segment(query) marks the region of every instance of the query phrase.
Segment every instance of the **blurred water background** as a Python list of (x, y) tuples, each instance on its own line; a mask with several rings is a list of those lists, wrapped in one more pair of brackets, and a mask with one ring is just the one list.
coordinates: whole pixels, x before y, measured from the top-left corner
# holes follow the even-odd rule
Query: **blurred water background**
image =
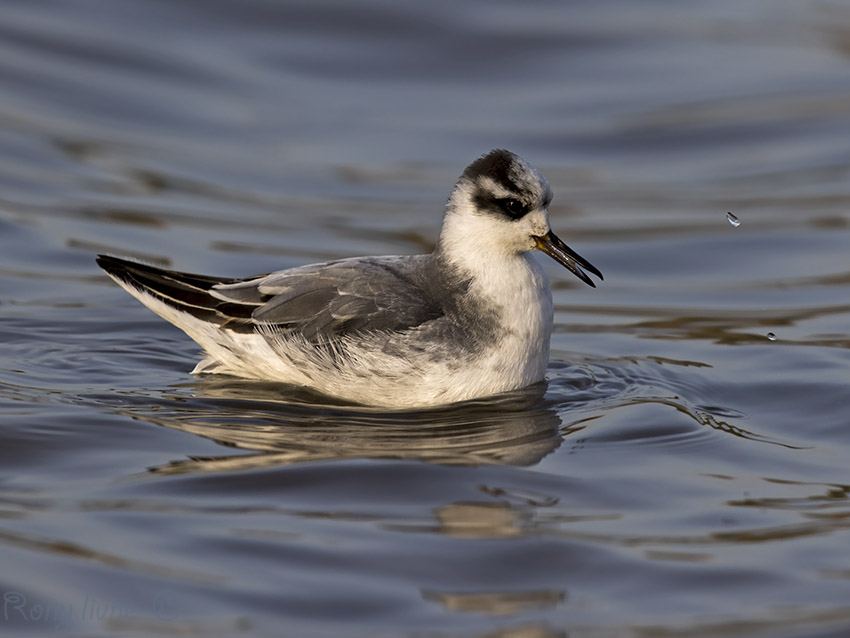
[[(0, 626), (3, 635), (109, 635), (579, 638), (681, 636), (838, 637), (850, 634), (850, 5), (840, 0), (769, 0), (564, 2), (329, 0), (5, 0), (0, 23)], [(429, 412), (400, 413), (325, 405), (272, 384), (190, 376), (198, 355), (195, 344), (111, 283), (94, 265), (95, 252), (131, 255), (182, 270), (240, 277), (347, 255), (416, 253), (432, 248), (448, 191), (465, 164), (494, 147), (509, 147), (540, 168), (553, 185), (552, 228), (606, 275), (594, 291), (548, 260), (557, 309), (548, 387), (542, 399), (525, 394)]]

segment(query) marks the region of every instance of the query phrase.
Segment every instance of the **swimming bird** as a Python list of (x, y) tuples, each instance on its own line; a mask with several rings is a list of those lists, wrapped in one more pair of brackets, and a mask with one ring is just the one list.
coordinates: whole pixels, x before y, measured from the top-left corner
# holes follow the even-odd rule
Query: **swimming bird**
[(193, 373), (220, 373), (299, 385), (344, 401), (376, 406), (407, 408), (441, 405), (516, 390), (543, 380), (547, 365), (553, 320), (553, 303), (548, 277), (529, 251), (543, 251), (590, 286), (596, 286), (582, 268), (602, 279), (600, 271), (571, 249), (550, 230), (548, 210), (553, 194), (545, 177), (510, 150), (496, 149), (476, 159), (464, 170), (450, 194), (436, 247), (431, 254), (348, 258), (239, 279), (176, 272), (112, 256), (98, 255), (97, 262), (115, 282), (160, 316), (178, 327), (204, 348), (206, 356), (195, 368)]

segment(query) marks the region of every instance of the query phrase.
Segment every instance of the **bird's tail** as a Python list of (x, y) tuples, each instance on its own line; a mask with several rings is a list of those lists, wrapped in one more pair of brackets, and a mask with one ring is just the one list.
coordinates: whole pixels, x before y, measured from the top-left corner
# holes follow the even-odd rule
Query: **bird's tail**
[(215, 285), (238, 283), (240, 279), (216, 277), (174, 271), (108, 255), (98, 255), (96, 262), (113, 280), (159, 315), (185, 330), (181, 316), (190, 317), (200, 321), (238, 332), (253, 332), (251, 314), (257, 305), (236, 303), (214, 296), (210, 291)]

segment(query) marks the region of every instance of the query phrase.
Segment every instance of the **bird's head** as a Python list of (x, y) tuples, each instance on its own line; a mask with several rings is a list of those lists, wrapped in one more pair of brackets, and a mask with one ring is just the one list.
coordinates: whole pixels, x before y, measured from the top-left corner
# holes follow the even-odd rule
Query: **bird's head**
[(485, 258), (487, 254), (514, 255), (539, 249), (567, 268), (588, 285), (596, 287), (581, 267), (602, 279), (601, 273), (591, 264), (564, 244), (550, 229), (548, 207), (552, 199), (552, 191), (547, 181), (536, 169), (511, 151), (496, 149), (480, 157), (467, 167), (458, 181), (449, 199), (440, 242), (440, 246), (453, 252), (468, 250), (473, 245), (478, 258)]

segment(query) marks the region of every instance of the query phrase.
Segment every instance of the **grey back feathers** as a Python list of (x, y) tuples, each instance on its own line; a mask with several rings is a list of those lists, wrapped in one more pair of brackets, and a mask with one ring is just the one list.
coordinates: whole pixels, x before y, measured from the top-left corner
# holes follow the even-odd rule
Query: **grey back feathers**
[(410, 260), (390, 257), (343, 260), (282, 271), (257, 280), (224, 284), (211, 289), (210, 294), (224, 302), (247, 303), (253, 305), (251, 320), (257, 326), (272, 326), (283, 331), (295, 331), (309, 341), (316, 343), (327, 342), (358, 332), (397, 331), (413, 328), (444, 314), (437, 300), (426, 294), (421, 282), (413, 280)]
[[(404, 330), (414, 328), (444, 315), (444, 304), (454, 304), (453, 294), (440, 299), (431, 290), (433, 285), (427, 269), (419, 270), (415, 265), (425, 259), (425, 255), (400, 259), (395, 257), (350, 259), (302, 267), (246, 279), (219, 278), (176, 272), (110, 256), (100, 255), (97, 262), (112, 276), (155, 297), (169, 306), (227, 330), (250, 333), (261, 327), (286, 332), (296, 332), (306, 340), (316, 344), (330, 342), (354, 333)], [(459, 289), (463, 289), (465, 282), (458, 282)]]

